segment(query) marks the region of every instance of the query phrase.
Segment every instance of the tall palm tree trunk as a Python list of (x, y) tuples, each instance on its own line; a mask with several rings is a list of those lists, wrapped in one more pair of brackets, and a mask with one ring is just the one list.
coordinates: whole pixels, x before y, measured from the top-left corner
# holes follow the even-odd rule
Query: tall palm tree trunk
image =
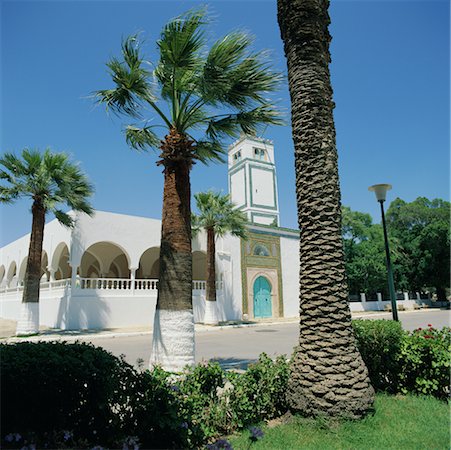
[(170, 156), (183, 154), (189, 151), (192, 142), (172, 129), (162, 147), (163, 152), (164, 184), (160, 257), (160, 268), (158, 294), (154, 322), (152, 351), (150, 361), (151, 366), (160, 365), (167, 371), (180, 371), (186, 365), (194, 364), (194, 323), (192, 303), (192, 250), (191, 237), (190, 178), (191, 161), (187, 159), (177, 159)]
[(30, 242), (24, 281), (24, 287), (20, 315), (17, 323), (16, 334), (21, 335), (33, 334), (39, 332), (39, 303), (42, 253), (45, 219), (45, 209), (41, 201), (35, 200), (32, 206), (32, 225)]
[(299, 344), (292, 362), (288, 393), (289, 405), (293, 411), (309, 415), (325, 415), (355, 418), (363, 416), (373, 405), (374, 392), (369, 380), (367, 370), (356, 347), (351, 324), (351, 317), (347, 301), (347, 290), (341, 233), (340, 189), (339, 184), (332, 95), (329, 68), (330, 56), (329, 49), (330, 35), (328, 31), (330, 20), (328, 13), (329, 0), (278, 0), (278, 18), (287, 59), (289, 84), (292, 107), (292, 123), (295, 154), (297, 203), (300, 231), (300, 331)]
[(212, 325), (218, 324), (218, 319), (216, 297), (216, 278), (215, 257), (216, 253), (215, 246), (215, 233), (213, 228), (207, 228), (207, 272), (206, 295), (205, 313), (204, 318), (204, 323)]

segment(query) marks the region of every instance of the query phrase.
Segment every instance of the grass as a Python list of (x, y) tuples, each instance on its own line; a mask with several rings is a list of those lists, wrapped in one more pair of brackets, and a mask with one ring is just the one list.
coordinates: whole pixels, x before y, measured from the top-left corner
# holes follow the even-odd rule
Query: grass
[[(429, 450), (450, 449), (450, 413), (449, 404), (430, 397), (402, 396), (390, 396), (382, 394), (377, 394), (375, 404), (375, 414), (360, 421), (334, 422), (324, 419), (310, 419), (298, 417), (294, 417), (290, 422), (272, 427), (264, 426), (263, 430), (265, 434), (263, 438), (251, 446), (252, 450), (267, 449), (275, 450), (279, 449), (326, 450), (332, 449), (385, 450), (415, 450), (425, 449)], [(234, 449), (247, 449), (249, 445), (249, 430), (237, 436), (231, 437), (230, 441)]]

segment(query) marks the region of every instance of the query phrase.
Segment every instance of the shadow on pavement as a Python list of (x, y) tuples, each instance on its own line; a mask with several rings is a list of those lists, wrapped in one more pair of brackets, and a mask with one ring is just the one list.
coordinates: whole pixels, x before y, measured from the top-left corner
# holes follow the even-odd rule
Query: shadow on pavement
[(218, 362), (221, 367), (226, 370), (246, 370), (249, 364), (257, 362), (257, 359), (246, 359), (236, 358), (230, 357), (232, 358), (211, 358), (210, 361), (213, 362)]

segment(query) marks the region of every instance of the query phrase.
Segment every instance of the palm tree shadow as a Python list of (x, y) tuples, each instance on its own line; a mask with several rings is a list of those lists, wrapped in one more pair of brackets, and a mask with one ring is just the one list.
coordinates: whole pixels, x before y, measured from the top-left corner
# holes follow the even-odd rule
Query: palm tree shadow
[(227, 370), (246, 370), (250, 364), (252, 364), (258, 361), (257, 359), (247, 359), (230, 357), (228, 358), (221, 358), (217, 357), (219, 358), (214, 358), (210, 359), (210, 362), (218, 362), (222, 369)]

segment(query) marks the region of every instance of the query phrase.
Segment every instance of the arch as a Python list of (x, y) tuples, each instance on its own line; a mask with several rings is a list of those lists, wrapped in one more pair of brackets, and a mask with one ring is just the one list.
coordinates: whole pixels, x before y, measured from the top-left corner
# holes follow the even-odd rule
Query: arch
[(69, 264), (69, 250), (67, 245), (64, 241), (58, 244), (53, 253), (50, 266), (54, 273), (54, 278), (57, 280), (70, 278), (71, 274), (71, 268)]
[(269, 250), (265, 245), (261, 243), (257, 243), (254, 247), (253, 251), (253, 255), (260, 256), (270, 256), (270, 254)]
[(1, 265), (0, 268), (0, 286), (2, 285), (5, 275), (6, 271), (4, 265)]
[(192, 262), (193, 280), (206, 280), (207, 257), (206, 253), (202, 251), (194, 251), (192, 254)]
[(19, 267), (19, 270), (17, 276), (18, 283), (19, 283), (23, 282), (25, 278), (26, 269), (28, 257), (27, 255), (22, 261)]
[(91, 245), (84, 252), (81, 259), (80, 268), (80, 276), (86, 278), (129, 278), (130, 274), (129, 270), (130, 258), (127, 252), (118, 244), (106, 241), (102, 241)]
[[(41, 266), (41, 278), (42, 282), (43, 281), (49, 281), (50, 277), (50, 273), (48, 269), (48, 256), (45, 250), (42, 251)], [(42, 280), (42, 279), (43, 276), (45, 278)]]
[(129, 278), (130, 274), (129, 270), (128, 263), (126, 256), (122, 253), (115, 258), (111, 263), (109, 267), (107, 276), (108, 278), (112, 277), (117, 278)]
[(7, 280), (10, 281), (16, 274), (17, 270), (17, 266), (15, 261), (12, 261), (8, 269), (7, 276)]
[(255, 318), (261, 318), (272, 317), (272, 289), (271, 282), (264, 276), (261, 275), (256, 277), (253, 284), (253, 309)]
[(153, 279), (158, 279), (159, 275), (160, 261), (159, 263), (160, 247), (151, 247), (144, 251), (140, 258), (139, 262), (139, 266), (136, 273), (136, 278), (141, 279), (139, 278), (146, 279), (144, 278)]

